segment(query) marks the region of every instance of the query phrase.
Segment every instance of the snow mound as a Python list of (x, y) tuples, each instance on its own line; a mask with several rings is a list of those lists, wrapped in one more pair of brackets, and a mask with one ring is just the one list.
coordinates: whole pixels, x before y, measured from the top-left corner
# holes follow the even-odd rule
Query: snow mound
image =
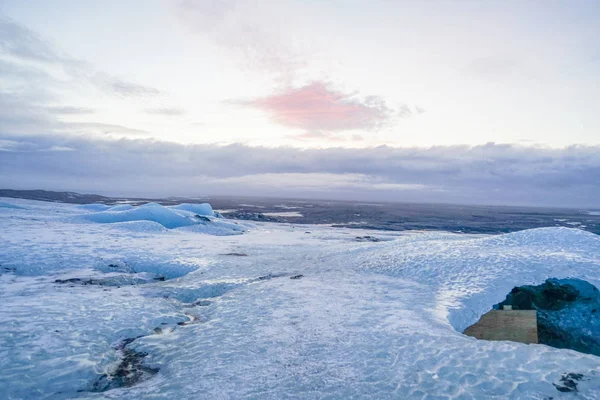
[(87, 204), (79, 205), (78, 208), (83, 210), (96, 212), (103, 211), (107, 210), (111, 208), (110, 206), (103, 204), (95, 203), (93, 204)]
[(145, 221), (135, 221), (117, 222), (113, 224), (114, 227), (123, 230), (131, 232), (144, 233), (157, 233), (166, 232), (169, 230), (161, 224), (157, 222), (153, 221)]
[(0, 208), (15, 209), (25, 209), (25, 208), (20, 206), (5, 202), (0, 202)]
[[(533, 229), (496, 236), (474, 237), (441, 233), (427, 233), (417, 236), (404, 236), (390, 243), (390, 247), (379, 246), (379, 254), (359, 257), (362, 268), (391, 276), (409, 279), (428, 286), (439, 300), (443, 315), (457, 331), (461, 332), (474, 323), (495, 304), (501, 302), (513, 287), (524, 285), (539, 285), (549, 278), (560, 278), (579, 277), (597, 286), (600, 282), (600, 236), (579, 229), (556, 227)], [(411, 251), (406, 251), (407, 245)]]
[(240, 234), (247, 230), (239, 223), (227, 221), (215, 214), (210, 204), (182, 204), (168, 207), (155, 203), (148, 203), (137, 207), (129, 205), (118, 205), (97, 213), (84, 214), (80, 218), (87, 221), (104, 224), (115, 224), (115, 227), (133, 232), (147, 233), (152, 232), (164, 232), (164, 229), (175, 229), (179, 228), (198, 233), (220, 236)]
[(112, 207), (110, 207), (109, 211), (125, 211), (130, 210), (134, 208), (135, 207), (129, 204), (119, 204), (121, 205), (116, 205)]
[(98, 223), (112, 223), (138, 221), (151, 221), (156, 222), (168, 229), (172, 229), (180, 227), (192, 225), (196, 223), (191, 216), (186, 215), (182, 215), (171, 209), (155, 203), (150, 203), (126, 211), (107, 211), (91, 214), (84, 215), (83, 218), (90, 221)]
[(228, 222), (222, 221), (215, 220), (208, 222), (202, 222), (198, 224), (194, 225), (186, 226), (179, 229), (179, 230), (184, 231), (201, 233), (208, 234), (216, 236), (224, 236), (236, 234), (241, 234), (245, 232), (246, 228), (240, 225), (233, 222)]
[(214, 212), (211, 205), (209, 203), (195, 204), (183, 203), (178, 205), (169, 207), (176, 210), (182, 210), (192, 212), (199, 215), (208, 216), (215, 216)]

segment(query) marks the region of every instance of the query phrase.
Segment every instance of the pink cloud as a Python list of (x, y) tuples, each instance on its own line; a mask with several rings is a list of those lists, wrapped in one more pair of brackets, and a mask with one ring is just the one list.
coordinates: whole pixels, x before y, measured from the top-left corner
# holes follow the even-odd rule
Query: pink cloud
[(354, 95), (341, 93), (332, 89), (322, 82), (315, 82), (299, 88), (291, 88), (276, 94), (242, 103), (259, 109), (269, 113), (274, 121), (281, 125), (293, 128), (300, 128), (309, 131), (338, 131), (360, 129), (375, 129), (391, 117), (391, 111), (380, 97), (370, 96), (363, 99), (357, 99)]

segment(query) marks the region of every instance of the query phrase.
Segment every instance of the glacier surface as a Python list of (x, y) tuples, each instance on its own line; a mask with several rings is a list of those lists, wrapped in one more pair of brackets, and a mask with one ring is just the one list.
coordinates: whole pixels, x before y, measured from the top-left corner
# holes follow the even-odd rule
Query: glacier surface
[[(138, 207), (90, 207), (0, 198), (0, 296), (4, 302), (0, 312), (0, 388), (7, 399), (250, 399), (363, 399), (458, 399), (509, 398), (522, 399), (573, 398), (573, 394), (557, 390), (567, 375), (577, 377), (577, 399), (600, 399), (600, 358), (570, 350), (508, 342), (479, 341), (461, 333), (516, 286), (541, 284), (548, 278), (578, 278), (600, 287), (600, 237), (587, 232), (569, 228), (544, 228), (495, 236), (455, 234), (444, 232), (363, 232), (379, 241), (356, 241), (356, 230), (318, 226), (232, 221), (216, 217), (210, 207), (165, 207), (155, 204)], [(109, 385), (100, 390), (98, 383), (111, 378), (126, 365), (135, 365), (157, 372), (127, 386)]]

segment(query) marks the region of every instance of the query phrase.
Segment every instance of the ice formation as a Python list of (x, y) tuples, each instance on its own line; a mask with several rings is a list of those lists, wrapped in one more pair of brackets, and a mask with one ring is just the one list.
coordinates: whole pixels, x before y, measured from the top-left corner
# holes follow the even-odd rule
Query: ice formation
[[(207, 216), (210, 222), (197, 218), (197, 210), (151, 205), (119, 211), (97, 211), (71, 205), (2, 199), (23, 209), (0, 208), (0, 293), (2, 298), (0, 340), (0, 386), (7, 399), (251, 398), (414, 399), (431, 398), (478, 399), (482, 398), (555, 399), (565, 398), (596, 399), (600, 397), (600, 357), (541, 345), (480, 341), (460, 333), (517, 286), (542, 284), (547, 278), (576, 278), (600, 286), (600, 237), (587, 232), (565, 228), (545, 228), (495, 236), (405, 232), (358, 231), (350, 229), (255, 222), (235, 222)], [(130, 367), (140, 379), (129, 379), (118, 374)], [(357, 235), (381, 240), (356, 241)], [(223, 232), (244, 234), (222, 237)]]
[[(97, 223), (121, 223), (126, 222), (149, 221), (157, 223), (168, 229), (178, 228), (201, 224), (206, 222), (213, 223), (218, 227), (221, 232), (225, 234), (228, 227), (232, 232), (239, 232), (243, 230), (236, 227), (232, 224), (227, 224), (219, 220), (212, 220), (208, 217), (218, 218), (213, 211), (211, 206), (207, 203), (201, 204), (182, 204), (170, 207), (163, 206), (156, 203), (149, 203), (135, 207), (130, 205), (119, 205), (111, 207), (80, 207), (89, 210), (103, 210), (99, 212), (80, 215), (80, 218)], [(202, 228), (199, 230), (212, 230)]]
[(192, 212), (199, 215), (208, 216), (214, 216), (215, 214), (210, 204), (206, 203), (198, 204), (183, 203), (178, 205), (170, 207), (177, 210), (183, 210)]

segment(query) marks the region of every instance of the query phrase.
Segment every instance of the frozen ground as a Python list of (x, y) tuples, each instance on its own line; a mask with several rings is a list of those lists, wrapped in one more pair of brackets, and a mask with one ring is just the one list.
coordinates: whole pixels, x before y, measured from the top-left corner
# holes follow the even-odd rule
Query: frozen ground
[[(224, 399), (251, 398), (255, 399), (518, 398), (527, 399), (600, 398), (600, 357), (538, 345), (479, 341), (459, 333), (507, 295), (513, 286), (542, 283), (548, 277), (577, 277), (600, 287), (600, 236), (569, 228), (543, 228), (496, 236), (462, 235), (441, 232), (413, 233), (366, 231), (320, 226), (225, 221), (206, 208), (147, 206), (112, 209), (0, 198), (0, 318), (0, 394), (6, 399)], [(148, 371), (159, 371), (132, 386), (97, 392), (103, 373), (112, 376), (127, 355), (123, 348), (135, 353)], [(583, 374), (577, 382), (577, 393), (560, 391), (568, 374)], [(358, 235), (382, 239), (378, 242), (356, 240)]]

